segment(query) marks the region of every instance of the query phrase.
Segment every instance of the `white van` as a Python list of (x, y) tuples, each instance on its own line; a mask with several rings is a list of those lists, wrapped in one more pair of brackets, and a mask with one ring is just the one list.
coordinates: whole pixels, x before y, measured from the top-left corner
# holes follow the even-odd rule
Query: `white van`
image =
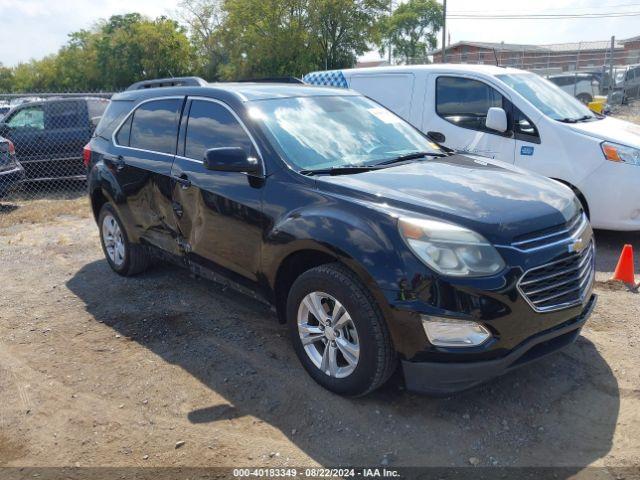
[(504, 161), (556, 179), (572, 188), (583, 204), (595, 228), (618, 230), (640, 230), (640, 126), (613, 118), (596, 115), (577, 100), (550, 82), (535, 74), (517, 69), (483, 65), (438, 64), (433, 65), (363, 68), (308, 73), (304, 78), (305, 83), (351, 88), (377, 101), (408, 121), (436, 141), (450, 148)]

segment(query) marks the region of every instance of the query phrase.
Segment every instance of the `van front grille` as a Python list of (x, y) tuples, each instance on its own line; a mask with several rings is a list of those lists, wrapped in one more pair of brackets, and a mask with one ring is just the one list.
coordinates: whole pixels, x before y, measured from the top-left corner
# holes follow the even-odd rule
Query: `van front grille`
[(595, 265), (594, 241), (590, 241), (587, 247), (580, 252), (573, 252), (558, 260), (529, 270), (523, 275), (517, 285), (520, 292), (535, 311), (546, 312), (570, 307), (582, 302), (590, 288), (594, 277)]

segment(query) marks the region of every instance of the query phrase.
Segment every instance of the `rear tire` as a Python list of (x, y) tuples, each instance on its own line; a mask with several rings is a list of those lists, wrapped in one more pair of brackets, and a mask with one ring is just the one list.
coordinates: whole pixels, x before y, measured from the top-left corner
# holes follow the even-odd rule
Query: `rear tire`
[(103, 251), (108, 262), (113, 271), (123, 276), (132, 276), (140, 273), (146, 270), (149, 266), (151, 262), (151, 257), (145, 248), (141, 245), (130, 242), (125, 229), (116, 211), (110, 203), (105, 203), (101, 208), (98, 220), (98, 224), (100, 232), (100, 237)]
[(345, 396), (359, 396), (367, 394), (384, 384), (395, 370), (397, 358), (384, 317), (378, 305), (369, 291), (351, 271), (337, 263), (320, 266), (309, 270), (296, 279), (289, 292), (287, 304), (287, 316), (289, 329), (294, 348), (303, 366), (314, 380), (328, 390)]

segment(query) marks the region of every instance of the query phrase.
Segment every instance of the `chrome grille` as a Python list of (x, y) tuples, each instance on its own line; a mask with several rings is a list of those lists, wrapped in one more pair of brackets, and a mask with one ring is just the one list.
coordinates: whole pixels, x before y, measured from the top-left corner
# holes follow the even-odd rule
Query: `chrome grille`
[(567, 308), (582, 302), (591, 285), (594, 275), (594, 269), (595, 248), (592, 240), (581, 252), (569, 253), (559, 260), (528, 270), (521, 278), (517, 285), (520, 292), (535, 311), (543, 312)]
[(588, 223), (586, 216), (583, 212), (580, 212), (565, 223), (551, 228), (518, 237), (511, 243), (511, 247), (517, 250), (525, 252), (531, 252), (547, 248), (567, 242), (567, 240), (577, 235), (587, 227)]

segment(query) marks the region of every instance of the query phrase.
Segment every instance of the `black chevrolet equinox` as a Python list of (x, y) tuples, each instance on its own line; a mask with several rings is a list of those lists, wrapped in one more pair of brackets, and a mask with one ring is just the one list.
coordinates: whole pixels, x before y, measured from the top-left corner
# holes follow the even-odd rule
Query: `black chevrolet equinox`
[(593, 289), (595, 247), (590, 224), (572, 190), (549, 179), (495, 161), (445, 150), (379, 104), (349, 90), (276, 83), (210, 84), (196, 77), (141, 82), (114, 96), (84, 152), (91, 202), (107, 262), (116, 273), (127, 276), (143, 272), (154, 258), (178, 262), (198, 275), (230, 286), (273, 305), (281, 322), (288, 324), (293, 346), (305, 370), (323, 387), (343, 395), (363, 395), (381, 386), (400, 365), (408, 389), (438, 395), (468, 388), (572, 344), (595, 305)]

